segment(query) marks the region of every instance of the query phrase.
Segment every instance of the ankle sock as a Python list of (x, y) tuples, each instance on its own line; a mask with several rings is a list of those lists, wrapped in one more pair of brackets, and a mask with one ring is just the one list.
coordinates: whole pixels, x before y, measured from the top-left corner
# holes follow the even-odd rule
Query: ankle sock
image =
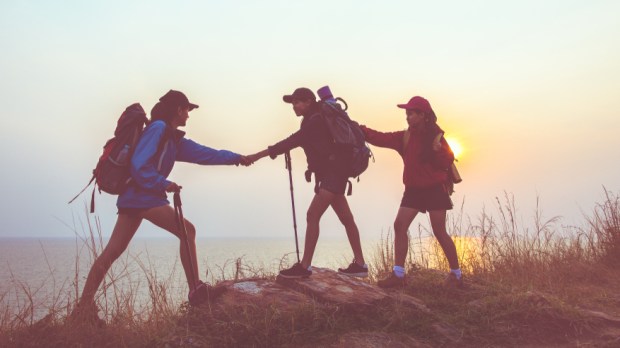
[(368, 267), (366, 263), (362, 264), (359, 264), (356, 259), (353, 259), (353, 263), (354, 263), (361, 266), (362, 267), (366, 269), (368, 269)]
[(394, 266), (393, 269), (394, 274), (399, 278), (404, 278), (405, 275), (405, 271), (404, 267), (398, 266)]
[(455, 274), (455, 275), (457, 279), (461, 279), (462, 275), (461, 269), (459, 268), (457, 269), (451, 269), (450, 272), (454, 274)]

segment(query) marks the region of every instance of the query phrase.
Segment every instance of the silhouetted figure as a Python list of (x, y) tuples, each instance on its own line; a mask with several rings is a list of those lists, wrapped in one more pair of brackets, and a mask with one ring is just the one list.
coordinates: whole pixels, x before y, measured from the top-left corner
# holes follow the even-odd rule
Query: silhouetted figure
[(176, 161), (188, 162), (205, 165), (250, 165), (249, 160), (244, 156), (225, 150), (217, 150), (204, 146), (184, 137), (185, 133), (177, 128), (185, 126), (191, 111), (199, 106), (190, 102), (182, 92), (169, 90), (151, 110), (151, 119), (142, 134), (131, 159), (131, 182), (127, 189), (119, 195), (117, 202), (118, 218), (109, 241), (90, 269), (79, 303), (72, 315), (74, 318), (98, 321), (96, 304), (94, 300), (95, 294), (111, 265), (126, 249), (133, 236), (144, 219), (177, 236), (180, 241), (180, 257), (190, 291), (188, 296), (191, 302), (196, 293), (202, 293), (210, 291), (212, 296), (216, 295), (214, 289), (199, 279), (195, 240), (196, 230), (193, 224), (185, 220), (186, 235), (177, 222), (175, 211), (169, 204), (166, 193), (178, 192), (181, 187), (174, 182), (167, 179)]
[(304, 251), (302, 260), (291, 267), (280, 272), (280, 276), (288, 278), (296, 278), (307, 277), (312, 274), (311, 265), (313, 256), (319, 235), (319, 222), (326, 209), (331, 206), (345, 228), (349, 242), (353, 250), (354, 260), (347, 268), (339, 269), (339, 273), (360, 277), (367, 277), (368, 269), (365, 263), (362, 251), (358, 228), (344, 194), (347, 187), (348, 177), (342, 164), (337, 157), (332, 136), (320, 114), (320, 107), (313, 92), (307, 88), (298, 88), (290, 95), (283, 96), (284, 102), (291, 104), (296, 115), (303, 117), (300, 129), (285, 139), (256, 154), (247, 157), (253, 162), (268, 155), (272, 158), (298, 147), (302, 147), (306, 155), (308, 167), (308, 173), (315, 173), (315, 195), (307, 211), (307, 226), (305, 238)]
[(405, 271), (404, 267), (408, 250), (409, 242), (407, 233), (410, 225), (418, 213), (429, 213), (432, 230), (448, 259), (451, 270), (446, 280), (446, 284), (462, 287), (463, 281), (454, 243), (446, 230), (446, 211), (453, 207), (447, 182), (449, 180), (447, 170), (454, 160), (454, 156), (447, 142), (443, 137), (443, 132), (436, 123), (437, 118), (428, 101), (416, 95), (405, 104), (399, 104), (398, 107), (406, 110), (407, 130), (388, 133), (384, 133), (362, 126), (367, 141), (371, 144), (396, 150), (402, 156), (404, 164), (403, 182), (406, 188), (394, 224), (394, 267), (390, 276), (379, 281), (378, 285), (385, 288), (405, 285)]

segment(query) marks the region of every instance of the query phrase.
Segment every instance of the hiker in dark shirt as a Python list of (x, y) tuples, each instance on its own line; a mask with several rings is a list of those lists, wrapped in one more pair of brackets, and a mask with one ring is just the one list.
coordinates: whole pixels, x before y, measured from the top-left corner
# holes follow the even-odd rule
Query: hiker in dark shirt
[(348, 267), (339, 269), (340, 273), (353, 276), (364, 277), (368, 276), (368, 269), (363, 256), (358, 228), (344, 194), (347, 186), (348, 179), (341, 162), (335, 157), (333, 140), (327, 126), (319, 114), (320, 110), (319, 105), (313, 92), (306, 88), (298, 88), (292, 94), (283, 96), (284, 102), (292, 104), (295, 115), (303, 117), (300, 129), (285, 139), (266, 149), (248, 157), (253, 162), (268, 155), (273, 159), (280, 155), (298, 147), (302, 147), (306, 155), (309, 172), (314, 173), (316, 182), (315, 195), (307, 212), (307, 225), (303, 257), (301, 261), (295, 264), (290, 268), (280, 272), (281, 276), (287, 278), (296, 278), (307, 277), (312, 274), (311, 267), (312, 260), (319, 234), (319, 222), (326, 209), (331, 206), (345, 228), (355, 258)]
[(171, 233), (180, 239), (180, 255), (190, 291), (188, 296), (191, 303), (196, 303), (195, 295), (214, 295), (222, 289), (216, 290), (199, 280), (199, 276), (195, 242), (196, 230), (193, 224), (185, 220), (186, 235), (177, 222), (175, 211), (169, 204), (166, 193), (178, 192), (182, 187), (167, 178), (172, 170), (175, 162), (180, 161), (205, 165), (228, 165), (235, 164), (250, 165), (248, 158), (227, 150), (217, 150), (204, 146), (184, 137), (185, 133), (177, 128), (185, 126), (189, 116), (189, 112), (199, 106), (191, 103), (182, 92), (171, 90), (163, 96), (151, 111), (151, 119), (141, 136), (131, 160), (131, 172), (132, 182), (126, 190), (119, 195), (117, 202), (118, 218), (109, 241), (90, 269), (81, 297), (72, 317), (91, 321), (99, 321), (94, 298), (96, 292), (112, 264), (125, 250), (143, 220), (147, 220), (157, 226)]
[(446, 211), (452, 209), (452, 204), (446, 184), (448, 180), (447, 168), (454, 162), (454, 156), (437, 123), (437, 118), (428, 101), (424, 98), (415, 95), (407, 104), (398, 104), (397, 106), (406, 110), (407, 130), (384, 133), (362, 126), (367, 141), (371, 144), (396, 150), (403, 157), (404, 167), (403, 180), (405, 191), (394, 224), (394, 268), (389, 277), (378, 281), (378, 286), (386, 288), (405, 285), (405, 271), (404, 267), (409, 245), (408, 234), (409, 226), (418, 213), (429, 213), (432, 230), (448, 260), (451, 271), (446, 279), (446, 285), (460, 287), (464, 286), (454, 243), (446, 230)]

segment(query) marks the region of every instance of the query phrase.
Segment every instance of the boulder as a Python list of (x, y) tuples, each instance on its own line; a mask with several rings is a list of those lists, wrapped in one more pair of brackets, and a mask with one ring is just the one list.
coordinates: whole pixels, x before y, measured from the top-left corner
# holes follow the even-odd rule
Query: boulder
[(280, 307), (292, 307), (302, 304), (311, 303), (311, 299), (300, 293), (293, 291), (270, 280), (264, 279), (245, 279), (237, 281), (227, 281), (217, 284), (227, 286), (228, 291), (221, 297), (224, 304), (229, 304), (250, 303), (264, 305), (274, 304)]
[(365, 307), (372, 306), (383, 300), (388, 299), (389, 295), (381, 289), (355, 277), (340, 274), (332, 270), (324, 268), (312, 267), (312, 276), (305, 278), (289, 279), (278, 276), (276, 282), (281, 285), (312, 297), (323, 302), (328, 302), (355, 308), (360, 306)]

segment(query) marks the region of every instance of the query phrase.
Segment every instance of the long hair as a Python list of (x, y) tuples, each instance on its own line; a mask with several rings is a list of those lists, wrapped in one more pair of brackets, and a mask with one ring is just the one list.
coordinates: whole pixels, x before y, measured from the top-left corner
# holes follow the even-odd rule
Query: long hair
[(151, 117), (149, 123), (153, 122), (157, 120), (163, 120), (169, 126), (171, 121), (176, 115), (178, 106), (167, 104), (169, 103), (164, 103), (160, 101), (154, 105), (154, 106), (151, 110)]
[(437, 118), (433, 110), (429, 112), (424, 112), (424, 119), (423, 146), (421, 154), (421, 158), (423, 162), (427, 162), (431, 160), (434, 154), (433, 147), (433, 142), (437, 135), (442, 132), (441, 128), (437, 125)]

